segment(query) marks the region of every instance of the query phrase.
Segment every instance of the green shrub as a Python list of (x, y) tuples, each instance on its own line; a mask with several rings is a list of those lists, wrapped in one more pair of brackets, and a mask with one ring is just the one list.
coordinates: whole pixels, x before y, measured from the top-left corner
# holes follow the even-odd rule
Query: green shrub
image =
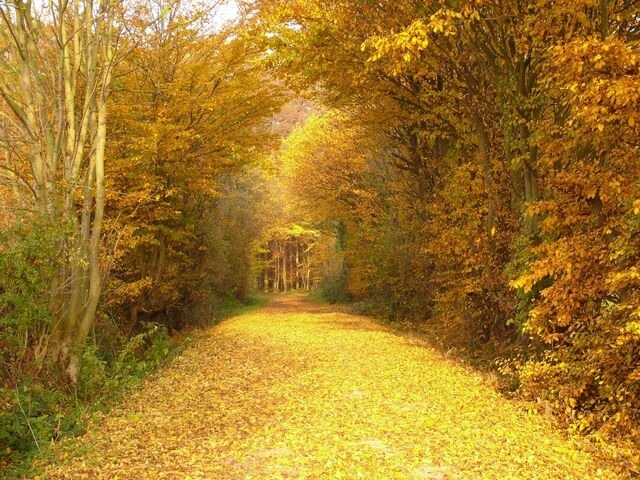
[(0, 402), (2, 406), (0, 413), (0, 451), (12, 451), (20, 454), (42, 449), (52, 439), (58, 439), (61, 435), (71, 433), (79, 433), (83, 430), (82, 423), (78, 421), (78, 412), (64, 408), (66, 400), (62, 393), (56, 390), (45, 387), (29, 379), (25, 379), (21, 385), (12, 389), (0, 389)]
[[(16, 381), (18, 385), (14, 388), (0, 388), (0, 452), (5, 455), (11, 454), (15, 464), (28, 464), (27, 460), (37, 452), (46, 449), (50, 442), (64, 436), (82, 433), (88, 416), (97, 409), (101, 409), (119, 397), (142, 378), (145, 373), (153, 370), (163, 363), (174, 349), (165, 327), (149, 323), (145, 331), (131, 338), (122, 345), (119, 356), (113, 362), (107, 362), (97, 343), (87, 343), (80, 354), (80, 371), (77, 385), (64, 388), (44, 386), (42, 381), (24, 375)], [(22, 474), (19, 467), (16, 474)]]
[(107, 383), (108, 378), (107, 363), (100, 355), (96, 345), (91, 343), (84, 346), (83, 350), (80, 356), (80, 368), (77, 389), (78, 396), (83, 400), (87, 400), (94, 396), (104, 388)]
[(0, 378), (5, 377), (11, 385), (21, 372), (30, 366), (24, 358), (33, 359), (28, 350), (32, 344), (32, 338), (37, 330), (41, 330), (52, 321), (49, 305), (52, 282), (60, 267), (60, 245), (65, 227), (34, 216), (5, 230), (0, 230)]
[(169, 354), (172, 348), (172, 344), (167, 329), (164, 325), (150, 323), (146, 325), (146, 330), (134, 336), (127, 340), (113, 366), (113, 373), (115, 377), (120, 377), (128, 375), (132, 375), (137, 376), (141, 373), (156, 368)]
[(336, 276), (324, 278), (318, 287), (318, 291), (321, 298), (331, 304), (349, 302), (351, 298), (347, 290), (346, 279), (344, 275)]

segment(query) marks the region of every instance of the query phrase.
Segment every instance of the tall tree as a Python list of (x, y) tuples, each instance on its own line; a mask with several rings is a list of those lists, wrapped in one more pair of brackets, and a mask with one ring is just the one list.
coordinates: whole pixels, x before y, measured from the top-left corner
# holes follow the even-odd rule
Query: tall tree
[(63, 368), (70, 379), (75, 380), (78, 374), (77, 351), (93, 326), (102, 287), (102, 271), (100, 258), (105, 198), (105, 156), (108, 102), (119, 37), (121, 6), (119, 1), (109, 0), (50, 1), (45, 9), (40, 9), (29, 0), (11, 0), (0, 5), (4, 58), (0, 75), (0, 93), (4, 106), (2, 150), (3, 171), (15, 179), (14, 185), (32, 210), (52, 222), (63, 222), (69, 225), (69, 234), (60, 240), (61, 255), (67, 263), (51, 286), (51, 322), (37, 357), (47, 357)]

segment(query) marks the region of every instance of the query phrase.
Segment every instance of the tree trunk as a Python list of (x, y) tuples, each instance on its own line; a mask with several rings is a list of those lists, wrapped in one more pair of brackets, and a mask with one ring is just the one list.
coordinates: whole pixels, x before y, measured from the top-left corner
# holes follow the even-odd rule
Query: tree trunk
[(287, 291), (287, 255), (285, 249), (286, 248), (283, 248), (281, 258), (282, 256), (282, 272), (283, 292), (286, 293)]
[(494, 189), (494, 184), (492, 176), (492, 170), (489, 139), (484, 122), (479, 115), (474, 115), (474, 129), (475, 127), (481, 157), (484, 185), (487, 198), (487, 219), (486, 224), (487, 236), (489, 240), (492, 251), (495, 251), (495, 241), (494, 237), (496, 232), (495, 228), (496, 210), (496, 197)]
[(300, 280), (301, 276), (300, 267), (299, 248), (300, 246), (299, 242), (296, 242), (295, 260), (296, 270), (296, 290), (300, 290)]

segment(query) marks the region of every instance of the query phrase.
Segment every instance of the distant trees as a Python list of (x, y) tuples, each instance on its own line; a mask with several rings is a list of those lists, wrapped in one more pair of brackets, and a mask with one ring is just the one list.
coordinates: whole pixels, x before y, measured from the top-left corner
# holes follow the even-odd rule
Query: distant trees
[(293, 225), (289, 227), (275, 227), (266, 232), (264, 241), (258, 245), (256, 254), (257, 258), (257, 287), (260, 291), (277, 293), (295, 291), (309, 291), (316, 280), (319, 265), (314, 265), (314, 261), (318, 259), (317, 255), (319, 232), (304, 228), (298, 225)]

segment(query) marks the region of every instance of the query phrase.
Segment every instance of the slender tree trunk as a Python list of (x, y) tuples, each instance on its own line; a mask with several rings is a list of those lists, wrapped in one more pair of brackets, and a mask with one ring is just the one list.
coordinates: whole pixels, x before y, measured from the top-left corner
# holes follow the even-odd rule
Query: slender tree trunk
[(279, 293), (280, 289), (280, 257), (276, 257), (276, 262), (274, 274), (274, 278), (273, 291), (275, 293)]
[(299, 242), (296, 242), (295, 260), (296, 270), (296, 290), (299, 290), (301, 285), (300, 284), (301, 273), (300, 270), (300, 265), (299, 248), (300, 246)]
[(283, 246), (282, 253), (282, 272), (283, 292), (286, 293), (287, 291), (287, 256), (285, 248)]
[(311, 287), (310, 283), (311, 267), (311, 256), (309, 252), (307, 252), (307, 256), (306, 275), (306, 285), (305, 289), (308, 293)]
[(478, 145), (480, 150), (483, 174), (484, 185), (487, 197), (487, 217), (486, 226), (487, 234), (491, 247), (492, 251), (495, 250), (495, 242), (494, 237), (495, 233), (496, 205), (496, 198), (493, 181), (489, 139), (484, 122), (479, 115), (474, 115), (474, 124), (478, 141)]

